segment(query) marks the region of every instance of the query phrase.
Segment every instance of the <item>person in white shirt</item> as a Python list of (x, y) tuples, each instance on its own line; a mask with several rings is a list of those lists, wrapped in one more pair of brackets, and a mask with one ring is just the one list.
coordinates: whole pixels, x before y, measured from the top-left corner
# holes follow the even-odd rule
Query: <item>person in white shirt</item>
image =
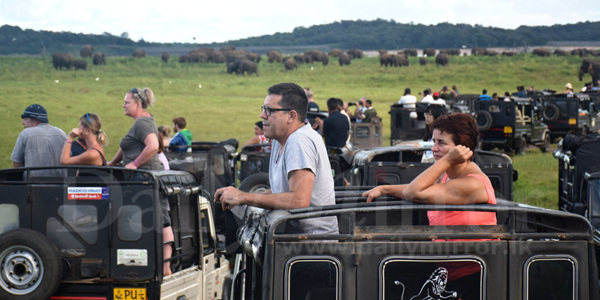
[(434, 92), (432, 98), (434, 99), (428, 103), (431, 105), (440, 105), (444, 106), (446, 105), (446, 101), (445, 100), (440, 98), (439, 96), (439, 92)]
[(411, 95), (411, 90), (408, 86), (406, 89), (405, 87), (404, 95), (399, 99), (398, 103), (403, 105), (404, 108), (412, 108), (412, 109), (416, 108), (416, 105), (417, 99), (415, 96)]
[(423, 97), (421, 101), (421, 103), (430, 103), (434, 100), (431, 94), (431, 90), (430, 88), (426, 88), (423, 93)]

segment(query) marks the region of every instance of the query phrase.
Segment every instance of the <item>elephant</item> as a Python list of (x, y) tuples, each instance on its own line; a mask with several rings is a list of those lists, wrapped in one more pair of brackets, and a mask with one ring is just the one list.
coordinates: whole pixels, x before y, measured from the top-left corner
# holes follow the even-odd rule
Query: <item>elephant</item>
[(409, 61), (407, 57), (402, 53), (398, 53), (397, 55), (392, 55), (393, 64), (395, 67), (400, 66), (400, 67), (405, 66), (409, 67)]
[(380, 55), (383, 54), (388, 53), (386, 49), (379, 49), (378, 51)]
[(208, 62), (208, 58), (206, 54), (201, 52), (193, 52), (189, 54), (189, 62), (192, 63), (206, 63)]
[(351, 64), (351, 56), (347, 54), (343, 53), (338, 57), (340, 66), (349, 65)]
[(480, 55), (487, 55), (487, 49), (483, 48), (475, 48), (471, 49), (471, 55), (477, 56)]
[(75, 70), (80, 70), (78, 69), (86, 70), (87, 68), (87, 61), (85, 60), (74, 60), (73, 62), (73, 66)]
[(434, 48), (425, 48), (423, 51), (423, 55), (428, 57), (432, 57), (436, 56), (436, 49)]
[(445, 53), (440, 53), (442, 54), (437, 55), (436, 60), (436, 65), (439, 65), (444, 66), (448, 65), (449, 60), (449, 56)]
[(167, 63), (168, 63), (169, 58), (169, 54), (167, 52), (163, 52), (161, 55), (161, 58), (162, 62)]
[(459, 49), (448, 49), (446, 50), (445, 50), (448, 55), (460, 56), (461, 54), (461, 50)]
[(256, 74), (257, 77), (258, 75), (257, 68), (257, 64), (254, 62), (247, 59), (244, 59), (238, 62), (237, 74), (246, 75)]
[(298, 63), (305, 63), (305, 58), (304, 54), (297, 54), (295, 55), (294, 56), (294, 60)]
[(208, 58), (209, 62), (216, 63), (225, 63), (225, 57), (222, 52), (214, 51), (212, 52), (208, 52)]
[(583, 76), (585, 73), (589, 73), (592, 77), (592, 82), (594, 87), (598, 87), (599, 86), (600, 74), (600, 61), (593, 61), (586, 59), (584, 59), (579, 69), (579, 80), (581, 81), (583, 80)]
[(554, 55), (559, 56), (567, 56), (567, 52), (563, 50), (557, 49), (554, 51)]
[(416, 57), (417, 55), (417, 50), (415, 49), (406, 49), (405, 48), (404, 53), (406, 56), (407, 57), (413, 56)]
[(145, 57), (145, 51), (140, 49), (136, 49), (132, 54), (132, 56), (137, 58), (141, 58)]
[(347, 51), (347, 54), (351, 56), (349, 57), (352, 59), (361, 59), (364, 55), (363, 51), (359, 49), (351, 49)]
[(504, 56), (506, 56), (511, 57), (515, 55), (517, 53), (510, 51), (503, 51), (501, 55)]
[(74, 59), (73, 55), (70, 53), (57, 53), (52, 56), (53, 63), (53, 67), (58, 70), (59, 68), (61, 71), (64, 66), (69, 71), (73, 63)]
[(319, 50), (309, 50), (304, 53), (305, 57), (310, 57), (309, 61), (311, 63), (315, 61), (322, 62), (323, 66), (327, 65), (329, 62), (329, 58), (327, 54)]
[(261, 55), (256, 53), (250, 52), (246, 54), (247, 59), (248, 59), (256, 63), (259, 63), (261, 60)]
[(105, 60), (105, 56), (104, 54), (100, 52), (95, 52), (93, 56), (93, 64), (96, 65), (104, 64), (105, 66), (106, 62)]
[(295, 60), (291, 57), (285, 57), (284, 59), (283, 57), (283, 62), (285, 69), (285, 71), (290, 71), (296, 69), (297, 69), (297, 64)]
[(335, 48), (330, 51), (329, 55), (333, 57), (338, 57), (342, 54), (344, 53), (343, 50)]
[(179, 57), (179, 62), (182, 63), (188, 63), (190, 59), (189, 55), (185, 54)]
[(236, 73), (239, 66), (239, 61), (233, 61), (228, 63), (227, 64), (227, 73), (230, 74)]
[(534, 48), (532, 52), (534, 56), (535, 55), (542, 57), (547, 57), (551, 56), (551, 51), (549, 49), (541, 48), (536, 48), (535, 50)]
[(92, 57), (92, 54), (94, 50), (92, 45), (85, 45), (80, 51), (81, 58), (82, 57)]
[(422, 67), (423, 66), (427, 65), (427, 61), (428, 62), (426, 57), (420, 57), (419, 59), (419, 63)]
[(394, 60), (393, 55), (392, 55), (388, 53), (385, 53), (380, 55), (380, 66), (385, 66), (386, 68), (389, 64), (389, 66), (393, 66), (393, 62)]
[(486, 50), (485, 55), (488, 56), (497, 56), (499, 53), (497, 51), (491, 50)]
[(276, 62), (280, 63), (282, 62), (282, 58), (280, 53), (278, 51), (272, 50), (267, 53), (268, 62), (271, 63)]

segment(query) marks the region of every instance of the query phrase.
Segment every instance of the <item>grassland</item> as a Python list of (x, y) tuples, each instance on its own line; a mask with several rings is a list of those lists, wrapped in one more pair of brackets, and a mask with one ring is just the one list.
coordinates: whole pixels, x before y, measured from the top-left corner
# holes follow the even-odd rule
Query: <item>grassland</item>
[[(389, 145), (390, 129), (389, 106), (399, 99), (405, 87), (411, 87), (415, 93), (428, 87), (437, 91), (444, 85), (457, 85), (460, 93), (480, 93), (484, 87), (491, 94), (495, 92), (514, 91), (517, 85), (533, 86), (539, 89), (551, 88), (562, 92), (567, 81), (581, 87), (576, 75), (582, 58), (574, 57), (534, 57), (528, 54), (511, 57), (452, 57), (448, 67), (436, 67), (431, 57), (428, 66), (420, 67), (416, 58), (411, 58), (409, 68), (380, 68), (377, 57), (354, 60), (351, 65), (342, 67), (334, 59), (327, 67), (320, 64), (300, 65), (297, 71), (285, 72), (282, 64), (270, 64), (264, 61), (259, 64), (259, 77), (246, 77), (226, 74), (224, 64), (179, 64), (174, 58), (167, 64), (161, 63), (159, 56), (136, 59), (129, 57), (107, 57), (107, 66), (93, 66), (89, 60), (88, 71), (54, 71), (49, 57), (0, 57), (0, 122), (4, 143), (0, 145), (0, 168), (10, 167), (10, 155), (16, 139), (22, 129), (20, 115), (29, 104), (38, 103), (46, 107), (49, 113), (50, 123), (61, 128), (66, 132), (77, 125), (78, 118), (87, 112), (99, 113), (103, 121), (103, 129), (110, 137), (106, 152), (109, 159), (116, 153), (120, 139), (130, 127), (133, 120), (123, 115), (122, 104), (125, 93), (133, 87), (150, 87), (157, 97), (155, 107), (148, 110), (155, 116), (158, 125), (170, 125), (173, 117), (182, 116), (186, 118), (195, 140), (216, 141), (235, 137), (242, 143), (253, 135), (253, 123), (259, 120), (260, 108), (269, 86), (281, 82), (294, 82), (315, 92), (315, 100), (323, 110), (328, 98), (335, 97), (354, 102), (364, 95), (372, 100), (384, 123), (384, 143)], [(554, 208), (557, 202), (557, 161), (549, 154), (542, 154), (532, 147), (524, 157), (514, 157), (514, 164), (521, 176), (515, 184), (515, 199), (520, 202)]]

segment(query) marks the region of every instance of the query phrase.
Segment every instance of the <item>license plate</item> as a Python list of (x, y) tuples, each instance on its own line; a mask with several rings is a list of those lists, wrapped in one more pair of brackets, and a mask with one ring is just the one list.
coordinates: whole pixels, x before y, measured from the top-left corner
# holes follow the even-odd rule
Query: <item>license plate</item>
[(145, 300), (147, 299), (146, 294), (146, 289), (144, 288), (114, 288), (113, 297), (116, 300)]

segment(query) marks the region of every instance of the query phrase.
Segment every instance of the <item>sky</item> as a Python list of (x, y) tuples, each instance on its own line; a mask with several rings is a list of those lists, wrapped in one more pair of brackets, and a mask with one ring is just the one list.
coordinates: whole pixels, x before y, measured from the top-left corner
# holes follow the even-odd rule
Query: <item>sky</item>
[(283, 32), (291, 32), (295, 28), (326, 24), (344, 20), (394, 20), (398, 22), (430, 25), (445, 22), (489, 26), (508, 29), (514, 29), (522, 25), (535, 26), (548, 26), (556, 24), (569, 24), (588, 21), (600, 21), (600, 7), (598, 0), (443, 0), (376, 0), (366, 1), (344, 0), (306, 0), (300, 1), (250, 0), (211, 0), (138, 1), (128, 0), (79, 1), (71, 0), (0, 0), (0, 25), (18, 26), (23, 29), (41, 30), (90, 34), (101, 34), (106, 32), (119, 36), (125, 31), (134, 42), (143, 39), (149, 42), (172, 43), (203, 43), (222, 42)]

